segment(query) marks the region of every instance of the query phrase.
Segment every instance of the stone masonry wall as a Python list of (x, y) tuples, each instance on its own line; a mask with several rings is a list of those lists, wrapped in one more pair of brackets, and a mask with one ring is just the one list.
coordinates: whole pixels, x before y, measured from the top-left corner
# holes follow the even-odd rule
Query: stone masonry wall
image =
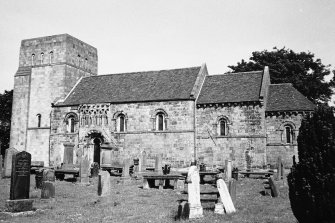
[[(197, 140), (198, 158), (200, 162), (203, 162), (209, 166), (223, 166), (226, 159), (232, 159), (234, 166), (241, 168), (246, 168), (246, 152), (248, 151), (252, 158), (252, 167), (261, 167), (266, 164), (266, 155), (265, 120), (264, 121), (265, 113), (264, 108), (261, 104), (253, 105), (245, 105), (241, 106), (236, 104), (237, 105), (223, 106), (215, 106), (197, 107)], [(218, 131), (218, 122), (221, 117), (225, 117), (228, 122), (228, 134), (225, 136), (219, 136)]]
[[(286, 167), (291, 167), (293, 163), (292, 158), (293, 155), (296, 155), (296, 159), (298, 160), (297, 142), (297, 138), (299, 131), (300, 126), (303, 115), (297, 113), (288, 115), (283, 113), (278, 114), (274, 115), (267, 115), (266, 118), (267, 145), (267, 159), (269, 163), (274, 164), (276, 163), (278, 156), (281, 156), (283, 162)], [(284, 130), (284, 126), (287, 124), (293, 127), (293, 142), (289, 144), (285, 143)]]
[[(51, 135), (50, 139), (52, 159), (53, 165), (59, 165), (62, 160), (64, 143), (74, 143), (74, 157), (78, 157), (78, 154), (84, 155), (88, 155), (91, 161), (93, 156), (93, 139), (86, 138), (93, 132), (101, 134), (104, 139), (104, 144), (109, 143), (113, 148), (111, 160), (120, 165), (126, 157), (131, 159), (138, 158), (144, 153), (151, 160), (158, 154), (162, 154), (163, 158), (163, 164), (168, 163), (175, 167), (182, 167), (189, 166), (193, 156), (194, 145), (193, 116), (193, 111), (194, 101), (171, 101), (167, 102), (134, 103), (124, 104), (112, 104), (104, 105), (108, 110), (107, 114), (108, 124), (104, 119), (99, 125), (92, 116), (93, 123), (89, 125), (83, 124), (80, 119), (82, 115), (81, 111), (82, 105), (78, 109), (67, 107), (54, 107), (52, 112)], [(64, 119), (69, 112), (77, 113), (79, 118), (78, 129), (75, 134), (67, 134)], [(167, 115), (167, 129), (163, 131), (157, 131), (154, 126), (155, 116), (158, 111), (164, 111)], [(118, 132), (116, 127), (118, 114), (123, 114), (126, 118), (126, 132)], [(95, 110), (104, 106), (98, 105), (89, 105), (91, 110), (93, 106)]]

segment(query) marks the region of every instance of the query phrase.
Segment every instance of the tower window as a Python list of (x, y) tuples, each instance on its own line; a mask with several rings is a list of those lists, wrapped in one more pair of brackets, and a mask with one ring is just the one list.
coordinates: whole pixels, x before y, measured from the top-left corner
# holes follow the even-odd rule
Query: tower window
[(68, 120), (68, 132), (73, 133), (75, 132), (75, 121), (74, 117), (70, 117)]
[(118, 131), (121, 132), (125, 132), (125, 116), (122, 114), (121, 113), (118, 117)]
[(34, 66), (35, 56), (35, 54), (32, 54), (31, 57), (31, 65)]
[(156, 130), (160, 131), (164, 131), (166, 128), (165, 121), (165, 117), (164, 113), (160, 112), (156, 114)]
[(41, 114), (37, 114), (37, 127), (41, 127)]
[(49, 54), (49, 63), (50, 65), (53, 61), (53, 51), (50, 51)]
[(287, 125), (286, 125), (284, 129), (284, 137), (285, 143), (290, 144), (294, 143), (293, 142), (293, 130), (291, 126)]

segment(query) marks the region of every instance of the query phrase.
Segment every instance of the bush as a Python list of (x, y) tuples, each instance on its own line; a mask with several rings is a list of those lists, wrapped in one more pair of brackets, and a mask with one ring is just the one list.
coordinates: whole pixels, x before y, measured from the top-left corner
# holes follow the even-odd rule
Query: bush
[(291, 172), (288, 176), (289, 192), (289, 196), (293, 213), (299, 222), (335, 222), (335, 120), (333, 110), (327, 107), (320, 106), (314, 110), (313, 115), (305, 117), (302, 122), (299, 132), (298, 141), (298, 149), (299, 163), (296, 163), (294, 157), (293, 165)]

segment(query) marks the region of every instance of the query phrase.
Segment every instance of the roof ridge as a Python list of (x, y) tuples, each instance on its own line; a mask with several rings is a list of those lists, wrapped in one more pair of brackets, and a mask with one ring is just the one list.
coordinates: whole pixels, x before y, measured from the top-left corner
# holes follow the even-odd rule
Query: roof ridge
[(263, 72), (263, 70), (258, 70), (256, 71), (251, 71), (243, 72), (229, 73), (217, 74), (207, 75), (210, 76), (218, 76), (222, 75), (226, 76), (231, 75), (241, 74), (256, 73)]
[[(195, 66), (193, 67), (188, 67), (180, 68), (170, 69), (154, 70), (141, 71), (137, 72), (136, 71), (132, 72), (120, 73), (104, 74), (100, 74), (95, 76), (95, 77), (100, 76), (104, 76), (117, 75), (134, 74), (138, 74), (152, 72), (156, 72), (171, 71), (182, 70), (186, 69), (190, 69), (201, 68), (201, 66)], [(92, 77), (91, 75), (90, 77)]]

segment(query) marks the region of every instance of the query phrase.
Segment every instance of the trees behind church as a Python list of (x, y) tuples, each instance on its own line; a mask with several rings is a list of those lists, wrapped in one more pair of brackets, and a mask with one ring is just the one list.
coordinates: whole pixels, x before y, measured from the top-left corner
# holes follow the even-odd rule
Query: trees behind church
[(12, 105), (13, 95), (13, 90), (7, 91), (5, 90), (3, 94), (0, 93), (0, 136), (1, 152), (2, 156), (5, 152), (5, 148), (6, 150), (9, 146), (10, 133), (11, 117)]
[(298, 90), (310, 100), (316, 104), (325, 103), (330, 100), (332, 93), (332, 89), (335, 85), (335, 80), (333, 76), (327, 83), (324, 78), (331, 74), (330, 65), (323, 65), (320, 59), (315, 59), (313, 53), (309, 52), (308, 53), (304, 52), (297, 53), (290, 49), (283, 48), (281, 49), (274, 47), (272, 51), (265, 50), (252, 52), (252, 55), (247, 62), (243, 59), (235, 65), (228, 66), (234, 72), (245, 72), (249, 71), (262, 70), (265, 66), (269, 66), (271, 81), (272, 84), (285, 83), (292, 83), (294, 87)]

